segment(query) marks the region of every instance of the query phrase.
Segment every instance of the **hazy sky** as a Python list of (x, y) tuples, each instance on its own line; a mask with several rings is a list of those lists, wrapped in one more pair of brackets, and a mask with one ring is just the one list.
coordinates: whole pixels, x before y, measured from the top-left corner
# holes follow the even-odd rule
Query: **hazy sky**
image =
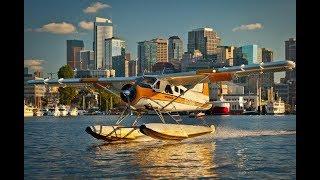
[(32, 69), (43, 68), (44, 72), (57, 72), (59, 68), (66, 63), (66, 40), (73, 39), (80, 39), (84, 41), (86, 49), (92, 50), (93, 37), (92, 26), (90, 22), (94, 21), (96, 16), (108, 18), (112, 20), (114, 25), (114, 34), (124, 39), (133, 58), (137, 57), (137, 42), (158, 37), (168, 38), (173, 35), (177, 35), (183, 39), (185, 50), (187, 50), (187, 32), (195, 28), (204, 27), (211, 27), (217, 32), (222, 41), (221, 45), (231, 45), (240, 46), (253, 43), (266, 48), (274, 50), (274, 60), (284, 60), (284, 41), (291, 37), (296, 37), (296, 4), (295, 0), (195, 0), (103, 0), (99, 1), (85, 0), (57, 0), (53, 1), (35, 0), (25, 0), (24, 11), (24, 27), (25, 31), (24, 44), (24, 58), (26, 66), (32, 66)]

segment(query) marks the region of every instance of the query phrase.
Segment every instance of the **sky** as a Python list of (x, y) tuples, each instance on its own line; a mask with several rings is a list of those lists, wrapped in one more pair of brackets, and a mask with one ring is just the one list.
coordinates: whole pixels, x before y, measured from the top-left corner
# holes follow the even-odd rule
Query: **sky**
[[(102, 0), (98, 1), (90, 0), (57, 0), (53, 1), (33, 0), (24, 0), (24, 64), (32, 70), (41, 69), (44, 71), (44, 75), (49, 72), (57, 72), (60, 67), (66, 64), (66, 40), (75, 39), (83, 40), (85, 45), (85, 49), (92, 50), (93, 37), (92, 24), (96, 17), (101, 17), (111, 19), (114, 25), (114, 35), (122, 38), (126, 41), (128, 53), (130, 52), (133, 60), (137, 57), (137, 42), (152, 39), (157, 37), (168, 38), (173, 35), (177, 35), (183, 40), (185, 52), (187, 49), (187, 37), (188, 31), (196, 28), (205, 27), (213, 28), (221, 39), (221, 45), (229, 45), (240, 46), (250, 44), (256, 44), (260, 47), (268, 48), (274, 50), (274, 60), (285, 60), (285, 54), (284, 41), (291, 37), (296, 38), (296, 0), (290, 0), (196, 0)], [(283, 73), (276, 73), (276, 81), (285, 74)]]

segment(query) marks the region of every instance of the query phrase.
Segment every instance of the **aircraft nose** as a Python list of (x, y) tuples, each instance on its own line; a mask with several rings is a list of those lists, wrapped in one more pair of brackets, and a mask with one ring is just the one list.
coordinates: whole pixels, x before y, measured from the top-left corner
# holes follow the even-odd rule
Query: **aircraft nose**
[(136, 88), (135, 86), (131, 84), (126, 84), (128, 85), (124, 85), (121, 90), (122, 90), (121, 95), (120, 95), (122, 100), (125, 102), (131, 102), (135, 99), (136, 93)]

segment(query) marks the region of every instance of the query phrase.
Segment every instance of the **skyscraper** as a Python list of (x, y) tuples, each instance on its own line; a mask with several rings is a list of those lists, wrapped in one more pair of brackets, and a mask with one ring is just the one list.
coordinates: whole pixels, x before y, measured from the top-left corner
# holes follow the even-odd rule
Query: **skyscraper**
[(243, 58), (246, 59), (249, 65), (252, 64), (257, 64), (261, 63), (262, 57), (261, 59), (262, 55), (259, 55), (259, 53), (258, 46), (256, 45), (246, 45), (241, 47)]
[[(274, 73), (270, 72), (268, 73), (263, 73), (261, 77), (262, 96), (262, 98), (266, 98), (267, 96), (268, 89), (269, 89), (274, 86)], [(261, 48), (262, 54), (262, 62), (272, 62), (273, 60), (273, 51), (269, 49), (263, 48)]]
[(89, 69), (93, 69), (95, 68), (94, 59), (94, 51), (88, 50), (82, 50), (81, 52), (80, 50), (80, 55), (81, 69), (85, 69), (83, 70)]
[(177, 69), (181, 69), (181, 62), (184, 51), (183, 48), (183, 43), (181, 39), (177, 36), (171, 36), (168, 40), (168, 62), (172, 63), (175, 67)]
[(152, 41), (141, 41), (143, 42), (138, 42), (138, 74), (142, 74), (146, 69), (146, 72), (152, 72), (152, 67), (157, 61), (157, 43), (156, 43)]
[[(286, 60), (290, 60), (296, 62), (296, 40), (293, 38), (289, 38), (289, 40), (285, 41), (285, 58)], [(295, 81), (296, 77), (296, 70), (294, 69), (291, 71), (287, 71), (286, 74), (286, 79), (289, 80)]]
[[(286, 71), (286, 75), (285, 78), (287, 82), (289, 85), (289, 104), (293, 107), (296, 103), (296, 69), (292, 69), (294, 70)], [(286, 60), (290, 60), (296, 62), (296, 40), (293, 38), (289, 38), (289, 40), (285, 41), (285, 58)]]
[(105, 68), (110, 70), (114, 69), (116, 74), (116, 77), (125, 77), (125, 50), (126, 48), (125, 41), (119, 38), (113, 37), (105, 40)]
[(76, 69), (80, 69), (80, 51), (84, 49), (84, 44), (82, 40), (67, 40), (67, 63), (71, 68)]
[(103, 69), (110, 64), (105, 65), (105, 39), (112, 38), (113, 36), (113, 26), (111, 20), (103, 18), (96, 17), (96, 21), (94, 23), (94, 40), (93, 44), (95, 63), (95, 68), (98, 69)]
[(157, 62), (168, 62), (168, 43), (167, 39), (157, 38), (152, 40), (152, 41), (156, 43), (157, 47), (157, 53), (156, 53), (157, 55), (156, 60), (157, 58)]
[(200, 51), (204, 56), (205, 59), (213, 59), (216, 52), (217, 47), (220, 45), (220, 39), (215, 31), (214, 32), (212, 28), (198, 28), (200, 29), (195, 29), (189, 32), (188, 33), (188, 52), (191, 53), (195, 51), (193, 50), (200, 50)]

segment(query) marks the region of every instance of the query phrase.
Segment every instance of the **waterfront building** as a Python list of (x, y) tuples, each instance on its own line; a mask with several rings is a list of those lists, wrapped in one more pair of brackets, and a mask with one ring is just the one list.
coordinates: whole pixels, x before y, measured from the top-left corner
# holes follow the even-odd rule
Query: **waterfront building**
[(106, 64), (105, 55), (106, 54), (105, 49), (105, 39), (112, 38), (113, 36), (113, 25), (111, 21), (111, 20), (104, 18), (96, 17), (96, 19), (94, 23), (94, 29), (93, 36), (94, 34), (93, 40), (94, 40), (93, 45), (95, 64), (95, 69), (102, 69), (107, 67), (111, 65), (110, 64)]
[(24, 74), (24, 98), (27, 104), (31, 103), (32, 104), (36, 107), (38, 108), (42, 108), (42, 103), (41, 98), (43, 98), (45, 96), (46, 88), (44, 85), (31, 85), (27, 84), (27, 81), (31, 80), (35, 80), (39, 78), (34, 74)]
[(278, 84), (274, 84), (274, 92), (277, 93), (280, 98), (281, 96), (281, 99), (287, 103), (289, 103), (289, 84), (281, 83), (276, 83)]
[(80, 50), (81, 52), (84, 48), (84, 44), (82, 40), (67, 40), (67, 64), (73, 69), (80, 69), (81, 64), (80, 63)]
[(157, 43), (156, 43), (152, 41), (141, 41), (143, 42), (138, 42), (138, 74), (142, 74), (145, 72), (152, 72), (152, 67), (157, 61)]
[(220, 41), (221, 41), (216, 32), (211, 28), (198, 28), (200, 29), (195, 29), (189, 32), (188, 33), (188, 43), (187, 48), (188, 46), (188, 52), (191, 53), (195, 51), (195, 50), (199, 50), (203, 55), (205, 59), (214, 59), (216, 54), (216, 50), (219, 45), (220, 45)]
[(177, 36), (171, 36), (168, 40), (168, 62), (172, 63), (175, 67), (177, 69), (181, 69), (181, 62), (184, 51), (183, 45), (183, 41)]
[(94, 51), (88, 50), (83, 50), (81, 51), (80, 52), (80, 69), (85, 69), (83, 70), (89, 69), (93, 69), (95, 68), (94, 59)]
[(116, 77), (125, 77), (125, 54), (126, 48), (125, 41), (119, 38), (113, 37), (105, 40), (105, 66), (106, 64), (105, 69), (110, 69), (108, 70), (114, 69), (116, 72)]
[(237, 84), (230, 82), (224, 82), (222, 83), (217, 83), (211, 84), (209, 85), (210, 91), (209, 90), (210, 94), (209, 97), (211, 101), (214, 101), (219, 100), (219, 96), (221, 95), (225, 96), (224, 95), (244, 94), (244, 86), (242, 85)]

